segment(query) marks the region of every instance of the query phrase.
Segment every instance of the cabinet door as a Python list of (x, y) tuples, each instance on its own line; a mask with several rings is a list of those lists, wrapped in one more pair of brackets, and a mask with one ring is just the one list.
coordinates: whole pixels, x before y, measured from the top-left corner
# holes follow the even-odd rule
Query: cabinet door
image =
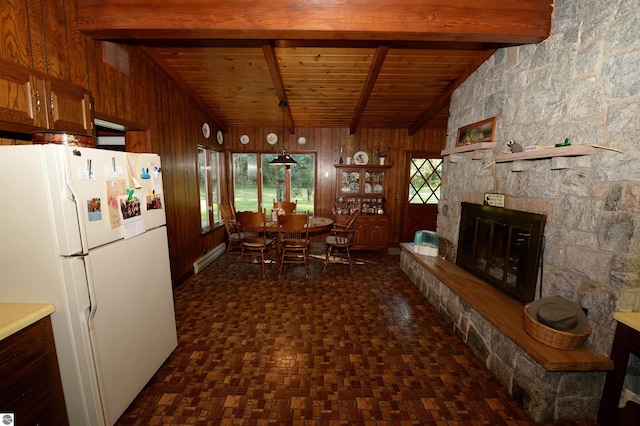
[(68, 421), (63, 393), (58, 366), (50, 318), (45, 317), (27, 328), (8, 337), (0, 342), (0, 404), (0, 412), (13, 412), (16, 416), (17, 424), (29, 424), (68, 425)]
[(358, 219), (353, 241), (352, 246), (353, 250), (359, 250), (363, 249), (368, 250), (377, 250), (386, 249), (388, 244), (388, 220), (386, 217), (377, 215), (365, 216), (360, 215)]
[(384, 196), (386, 193), (385, 175), (385, 171), (371, 170), (367, 170), (364, 174), (363, 194), (367, 196), (371, 195), (378, 196)]
[(47, 90), (47, 106), (48, 128), (54, 130), (76, 132), (93, 134), (93, 125), (90, 94), (83, 89), (79, 87), (52, 81), (46, 82)]
[(338, 170), (337, 191), (338, 197), (356, 196), (361, 194), (361, 174), (359, 170), (349, 169)]
[(0, 72), (0, 120), (18, 125), (36, 127), (46, 127), (46, 114), (44, 90), (44, 81), (17, 67), (8, 67)]

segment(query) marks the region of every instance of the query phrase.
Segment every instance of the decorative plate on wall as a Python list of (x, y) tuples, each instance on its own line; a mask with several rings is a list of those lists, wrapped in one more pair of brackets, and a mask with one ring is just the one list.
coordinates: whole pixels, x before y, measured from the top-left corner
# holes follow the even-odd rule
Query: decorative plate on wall
[(276, 144), (278, 141), (278, 136), (274, 133), (269, 133), (266, 138), (267, 142), (272, 145)]
[(307, 141), (305, 137), (301, 137), (298, 139), (298, 143), (301, 145), (307, 144), (306, 143)]
[(221, 130), (218, 130), (216, 136), (217, 140), (219, 144), (222, 144), (224, 139), (223, 134)]
[(250, 140), (249, 136), (245, 134), (240, 137), (240, 142), (244, 145), (248, 144)]
[(205, 139), (210, 137), (210, 128), (209, 124), (205, 122), (205, 123), (202, 124), (202, 133)]
[(364, 165), (368, 164), (369, 160), (368, 154), (366, 152), (362, 151), (357, 151), (353, 156), (353, 160), (354, 164), (359, 165)]

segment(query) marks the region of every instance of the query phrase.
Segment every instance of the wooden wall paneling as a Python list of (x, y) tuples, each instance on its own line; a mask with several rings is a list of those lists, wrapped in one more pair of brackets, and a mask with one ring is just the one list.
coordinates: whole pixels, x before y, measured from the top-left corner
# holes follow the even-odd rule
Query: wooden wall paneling
[(0, 31), (0, 37), (3, 41), (0, 44), (0, 58), (8, 60), (26, 66), (31, 66), (31, 54), (29, 39), (30, 15), (27, 8), (28, 4), (26, 0), (3, 0), (0, 4)]
[(144, 153), (153, 152), (150, 148), (149, 131), (142, 131), (128, 130), (126, 133), (126, 137), (125, 141), (126, 151), (129, 152)]
[(89, 55), (90, 50), (88, 50), (87, 42), (87, 38), (76, 30), (76, 12), (75, 1), (65, 1), (64, 6), (64, 12), (67, 23), (67, 36), (69, 63), (69, 77), (71, 83), (85, 88), (89, 88), (89, 65), (86, 59)]
[[(132, 115), (137, 123), (146, 128), (151, 122), (151, 112), (154, 108), (147, 102), (152, 98), (151, 94), (154, 90), (155, 75), (152, 68), (147, 60), (145, 56), (141, 55), (139, 51), (135, 49), (131, 49), (130, 54), (130, 59), (131, 75), (138, 76), (137, 81), (131, 85), (133, 90), (131, 93), (131, 98), (127, 100), (133, 108)], [(158, 145), (158, 141), (150, 132), (149, 149), (153, 149)]]
[(28, 12), (29, 18), (28, 31), (25, 31), (25, 34), (29, 34), (30, 52), (31, 56), (27, 65), (34, 69), (43, 73), (47, 73), (47, 65), (45, 41), (46, 36), (43, 17), (43, 10), (41, 4), (43, 0), (32, 1), (24, 0), (26, 9), (28, 4)]
[(70, 81), (69, 60), (68, 54), (67, 37), (69, 31), (65, 17), (64, 4), (64, 0), (42, 0), (41, 5), (42, 5), (44, 29), (46, 62), (46, 73), (50, 75), (66, 81)]
[(389, 224), (389, 242), (390, 246), (395, 246), (399, 241), (400, 230), (402, 229), (402, 190), (405, 180), (403, 159), (404, 159), (403, 151), (409, 137), (405, 129), (387, 129), (387, 138), (381, 142), (381, 146), (393, 146), (390, 154), (386, 161), (393, 165), (388, 171), (390, 184), (388, 193), (387, 204), (387, 209), (390, 217)]
[(87, 69), (88, 87), (92, 94), (93, 100), (94, 116), (97, 109), (96, 103), (100, 95), (100, 92), (98, 82), (98, 61), (101, 60), (100, 43), (94, 41), (88, 38), (83, 36), (84, 40), (86, 55), (85, 61)]
[(97, 74), (94, 96), (95, 100), (95, 110), (110, 116), (117, 117), (117, 98), (118, 94), (115, 85), (115, 74), (116, 70), (110, 66), (104, 63), (103, 58), (104, 47), (102, 42), (96, 42), (95, 59)]
[(167, 81), (167, 92), (169, 98), (166, 103), (157, 106), (164, 110), (163, 117), (166, 121), (165, 131), (163, 143), (169, 144), (172, 160), (173, 192), (176, 221), (177, 226), (175, 235), (180, 251), (177, 264), (179, 270), (186, 270), (190, 259), (194, 258), (192, 253), (194, 244), (195, 230), (191, 225), (192, 217), (195, 213), (190, 198), (190, 190), (189, 185), (190, 169), (180, 137), (185, 138), (185, 134), (181, 132), (181, 124), (184, 119), (184, 110), (181, 104), (182, 98), (174, 93), (172, 81)]
[[(171, 144), (171, 149), (173, 162), (174, 183), (173, 187), (177, 210), (177, 215), (179, 219), (176, 238), (177, 237), (181, 252), (178, 266), (180, 270), (185, 271), (192, 267), (193, 260), (197, 259), (202, 253), (201, 249), (199, 209), (199, 198), (197, 172), (197, 149), (194, 143), (189, 142), (195, 140), (189, 132), (187, 108), (188, 103), (186, 97), (171, 81), (169, 84), (170, 102), (160, 106), (169, 112), (170, 131), (166, 134), (168, 138), (163, 142)], [(200, 129), (199, 125), (196, 129)]]
[[(168, 81), (157, 70), (155, 78), (156, 91), (154, 95), (155, 101), (153, 108), (154, 114), (154, 122), (158, 127), (158, 138), (163, 139), (159, 145), (159, 151), (162, 161), (167, 221), (167, 227), (169, 235), (169, 251), (172, 264), (172, 280), (185, 273), (184, 266), (183, 255), (188, 255), (183, 251), (182, 241), (180, 237), (182, 218), (179, 212), (187, 207), (181, 205), (176, 181), (178, 173), (177, 166), (179, 160), (172, 151), (172, 145), (167, 141), (171, 138), (170, 131), (171, 127), (170, 123), (171, 113), (170, 109), (159, 108), (155, 105), (167, 103), (171, 98)], [(188, 246), (184, 246), (184, 250), (188, 250)]]
[[(135, 97), (135, 92), (133, 88), (134, 82), (138, 79), (133, 79), (121, 70), (115, 69), (116, 87), (119, 89), (117, 99), (117, 105), (118, 115), (129, 118), (133, 116), (131, 111), (135, 106), (138, 103)], [(118, 45), (121, 47), (129, 54), (129, 70), (131, 69), (130, 60), (130, 50), (129, 46), (123, 45)]]
[(110, 89), (113, 105), (115, 109), (115, 116), (127, 117), (126, 112), (126, 108), (124, 107), (125, 101), (125, 82), (128, 78), (128, 76), (124, 75), (121, 71), (109, 65), (105, 64), (105, 68), (109, 68), (109, 75), (111, 80), (112, 86)]

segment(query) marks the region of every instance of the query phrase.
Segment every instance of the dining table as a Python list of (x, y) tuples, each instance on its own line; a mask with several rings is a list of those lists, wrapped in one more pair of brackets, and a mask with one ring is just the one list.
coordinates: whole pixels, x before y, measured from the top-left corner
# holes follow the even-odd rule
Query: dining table
[[(333, 224), (333, 220), (325, 217), (314, 216), (309, 218), (311, 223), (307, 225), (309, 234), (318, 233), (322, 233), (330, 230)], [(268, 220), (266, 223), (266, 228), (267, 232), (278, 232), (278, 225), (277, 221)]]
[[(323, 233), (328, 231), (332, 228), (333, 224), (333, 220), (329, 218), (317, 216), (310, 217), (310, 225), (308, 225), (308, 230), (310, 234)], [(265, 227), (267, 232), (270, 233), (278, 232), (278, 225), (277, 221), (267, 220)], [(235, 220), (231, 220), (232, 223), (235, 227)]]

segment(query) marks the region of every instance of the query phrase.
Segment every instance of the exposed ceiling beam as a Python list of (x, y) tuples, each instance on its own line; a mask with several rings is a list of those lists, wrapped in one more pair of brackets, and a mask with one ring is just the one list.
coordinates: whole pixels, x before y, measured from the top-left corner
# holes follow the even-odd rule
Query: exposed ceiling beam
[(350, 134), (354, 134), (357, 128), (359, 122), (365, 109), (370, 96), (387, 54), (389, 50), (389, 46), (381, 46), (377, 48), (372, 62), (355, 112), (350, 125)]
[(282, 39), (351, 40), (396, 40), (513, 43), (538, 43), (550, 35), (553, 0), (458, 0), (454, 2), (438, 0), (324, 0), (319, 2), (303, 0), (279, 0), (275, 2), (252, 0), (221, 1), (199, 0), (163, 0), (160, 4), (155, 0), (77, 0), (77, 22), (78, 30), (94, 38), (120, 40), (139, 39)]
[(443, 107), (449, 103), (452, 93), (496, 51), (496, 49), (484, 50), (483, 54), (478, 56), (449, 86), (446, 91), (442, 93), (439, 97), (410, 127), (408, 131), (408, 135), (413, 135), (429, 122)]
[[(288, 107), (289, 102), (287, 98), (286, 92), (280, 71), (277, 59), (273, 45), (270, 43), (268, 44), (263, 44), (262, 47), (272, 81), (279, 101), (285, 101)], [(287, 107), (285, 110), (285, 119), (287, 127), (292, 135), (295, 131), (295, 124), (291, 113), (291, 109)]]

